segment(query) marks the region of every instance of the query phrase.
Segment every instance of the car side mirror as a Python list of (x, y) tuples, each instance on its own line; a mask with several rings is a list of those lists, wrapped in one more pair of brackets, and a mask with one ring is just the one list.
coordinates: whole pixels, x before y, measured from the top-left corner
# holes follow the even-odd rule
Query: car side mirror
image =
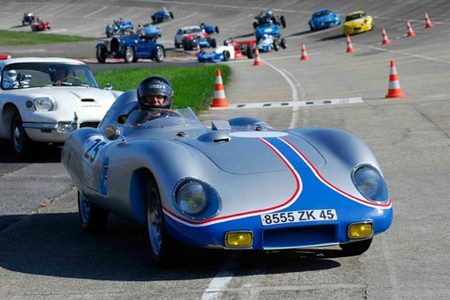
[(113, 86), (111, 83), (107, 83), (104, 88), (106, 90), (112, 90)]
[(122, 135), (122, 133), (119, 127), (113, 124), (111, 124), (104, 129), (104, 134), (107, 139), (111, 140), (115, 140), (121, 137)]

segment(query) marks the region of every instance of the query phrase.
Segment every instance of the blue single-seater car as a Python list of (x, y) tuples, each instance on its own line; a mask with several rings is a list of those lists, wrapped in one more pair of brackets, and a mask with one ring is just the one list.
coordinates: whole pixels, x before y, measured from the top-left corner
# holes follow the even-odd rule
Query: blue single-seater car
[(269, 35), (275, 38), (280, 38), (281, 36), (281, 26), (273, 23), (268, 23), (259, 26), (255, 28), (255, 32), (256, 40), (258, 41), (265, 35)]
[(155, 14), (151, 15), (151, 19), (153, 24), (161, 23), (170, 19), (172, 19), (174, 18), (174, 14), (166, 8), (164, 7), (162, 8), (154, 13)]
[(324, 29), (341, 24), (341, 16), (337, 13), (325, 8), (318, 10), (314, 12), (311, 18), (308, 22), (311, 31), (321, 30)]
[(148, 252), (155, 261), (162, 264), (174, 262), (179, 255), (180, 243), (195, 247), (247, 251), (279, 251), (289, 249), (315, 248), (323, 246), (341, 246), (343, 255), (359, 255), (368, 250), (374, 237), (390, 228), (393, 216), (392, 204), (380, 165), (367, 144), (349, 132), (330, 128), (305, 128), (275, 129), (265, 122), (252, 117), (236, 117), (226, 120), (214, 120), (206, 127), (189, 108), (177, 109), (138, 110), (137, 89), (132, 89), (118, 97), (97, 128), (80, 128), (71, 134), (62, 151), (61, 160), (78, 190), (78, 206), (82, 228), (87, 232), (100, 232), (106, 229), (109, 213), (117, 214), (142, 224), (149, 242)]
[(163, 45), (158, 43), (156, 37), (136, 34), (132, 34), (130, 35), (123, 35), (119, 37), (114, 37), (109, 41), (104, 41), (96, 45), (96, 55), (99, 63), (104, 63), (108, 57), (119, 58), (123, 58), (126, 63), (135, 62), (139, 59), (151, 59), (157, 62), (162, 62), (165, 58), (165, 49)]
[(207, 33), (210, 34), (217, 33), (218, 35), (219, 31), (219, 27), (216, 25), (212, 25), (204, 23), (201, 23), (199, 27)]
[(282, 38), (274, 37), (270, 35), (265, 34), (262, 38), (261, 37), (257, 43), (257, 45), (259, 52), (269, 52), (273, 50), (278, 51), (281, 47), (282, 49), (286, 49), (287, 45), (286, 39)]

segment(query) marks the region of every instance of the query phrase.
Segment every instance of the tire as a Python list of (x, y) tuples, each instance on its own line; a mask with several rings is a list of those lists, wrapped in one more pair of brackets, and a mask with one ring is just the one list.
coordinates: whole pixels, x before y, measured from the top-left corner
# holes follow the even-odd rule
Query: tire
[(153, 16), (151, 16), (152, 22), (154, 25), (156, 22), (155, 17)]
[(286, 24), (286, 20), (284, 16), (281, 16), (280, 19), (281, 24), (283, 28), (286, 28), (287, 22)]
[(256, 22), (253, 22), (253, 27), (255, 30), (258, 26), (258, 22), (254, 21)]
[(217, 26), (215, 26), (215, 31), (218, 35), (219, 33), (219, 27)]
[(283, 37), (280, 42), (280, 44), (281, 48), (286, 49), (287, 47), (287, 43), (285, 39)]
[(79, 190), (78, 192), (78, 207), (80, 220), (83, 231), (89, 233), (100, 233), (105, 232), (109, 214), (107, 211), (88, 200)]
[(130, 46), (128, 46), (125, 51), (124, 58), (124, 59), (126, 63), (130, 63), (134, 61), (135, 61), (136, 57), (134, 48)]
[(230, 59), (230, 55), (229, 51), (225, 51), (227, 50), (223, 51), (223, 53), (224, 61), (228, 61)]
[(155, 51), (154, 60), (159, 63), (163, 62), (165, 58), (165, 50), (161, 45), (157, 45)]
[(170, 14), (171, 19), (174, 19), (174, 15), (171, 11), (169, 14)]
[(189, 42), (183, 40), (183, 49), (186, 51), (190, 50)]
[(30, 150), (34, 144), (28, 136), (24, 128), (23, 127), (23, 123), (20, 115), (18, 111), (16, 110), (13, 116), (11, 126), (11, 147), (13, 155), (16, 160), (23, 160), (29, 157)]
[(279, 47), (278, 42), (274, 41), (273, 45), (273, 49), (276, 51), (280, 50), (279, 49)]
[(367, 251), (369, 248), (372, 242), (372, 238), (364, 240), (350, 243), (342, 244), (340, 246), (346, 256), (353, 256), (360, 255)]
[(103, 47), (97, 47), (97, 49), (96, 53), (97, 59), (99, 63), (105, 63), (107, 55), (107, 51), (105, 47), (101, 46)]
[(175, 39), (174, 43), (175, 49), (178, 49), (180, 46), (179, 42), (178, 44), (176, 40)]
[(216, 48), (217, 47), (217, 43), (215, 39), (211, 39), (210, 42), (210, 44), (212, 48)]
[(177, 251), (179, 247), (177, 242), (170, 237), (166, 230), (166, 226), (159, 193), (158, 189), (154, 180), (150, 179), (146, 186), (146, 216), (145, 218), (146, 230), (151, 256), (156, 263), (163, 265), (169, 265), (174, 263)]
[(253, 48), (249, 46), (250, 47), (247, 47), (246, 51), (246, 55), (248, 58), (249, 59), (253, 59), (255, 56), (255, 50)]

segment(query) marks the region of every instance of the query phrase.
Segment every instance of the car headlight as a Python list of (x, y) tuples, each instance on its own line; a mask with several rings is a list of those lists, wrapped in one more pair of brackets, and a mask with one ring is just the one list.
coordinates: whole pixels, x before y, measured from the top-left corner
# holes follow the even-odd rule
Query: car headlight
[(370, 165), (361, 165), (356, 168), (353, 172), (352, 177), (353, 182), (360, 193), (367, 199), (376, 202), (384, 202), (388, 201), (388, 193), (386, 184), (384, 179), (380, 172), (374, 167)]
[(220, 200), (218, 194), (212, 187), (205, 183), (194, 179), (184, 179), (177, 187), (175, 191), (175, 197), (176, 205), (180, 212), (191, 219), (200, 220), (212, 217), (216, 215), (220, 208)]
[(55, 103), (54, 102), (51, 98), (47, 97), (39, 97), (34, 99), (34, 105), (37, 111), (38, 110), (51, 111), (55, 107)]

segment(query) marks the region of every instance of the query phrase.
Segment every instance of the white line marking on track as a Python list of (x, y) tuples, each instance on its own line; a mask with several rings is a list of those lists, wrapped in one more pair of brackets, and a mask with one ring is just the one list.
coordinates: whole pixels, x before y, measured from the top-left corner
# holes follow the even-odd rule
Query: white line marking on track
[(210, 283), (206, 289), (203, 293), (201, 299), (203, 300), (220, 299), (225, 288), (228, 283), (230, 282), (234, 275), (233, 270), (235, 269), (235, 265), (236, 253), (232, 253), (227, 259), (222, 267), (218, 273), (214, 277), (210, 282)]
[(107, 9), (108, 7), (106, 6), (105, 6), (101, 7), (101, 8), (94, 11), (84, 16), (83, 18), (88, 18), (95, 14), (96, 14), (102, 11)]

